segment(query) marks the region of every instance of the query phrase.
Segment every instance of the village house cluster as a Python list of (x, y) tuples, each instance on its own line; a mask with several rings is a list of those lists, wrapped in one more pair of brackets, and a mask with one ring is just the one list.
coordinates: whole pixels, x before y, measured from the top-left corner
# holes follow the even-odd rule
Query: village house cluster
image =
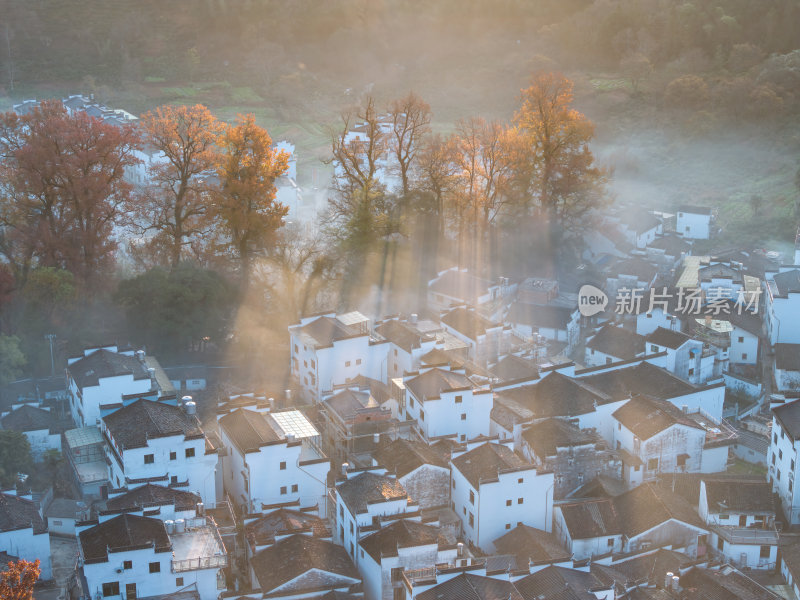
[[(42, 559), (42, 579), (52, 579), (51, 538), (74, 538), (78, 554), (63, 594), (84, 600), (177, 599), (181, 600), (328, 599), (403, 600), (777, 598), (800, 593), (800, 548), (790, 529), (800, 523), (800, 493), (795, 487), (800, 451), (800, 251), (788, 265), (763, 252), (695, 253), (695, 243), (714, 236), (714, 216), (707, 207), (683, 206), (669, 214), (622, 209), (598, 216), (578, 272), (543, 272), (488, 280), (454, 267), (429, 281), (427, 302), (416, 313), (366, 316), (360, 312), (313, 314), (288, 327), (291, 388), (271, 395), (244, 390), (217, 396), (207, 392), (208, 371), (165, 368), (143, 350), (116, 345), (90, 348), (69, 360), (63, 380), (13, 387), (0, 419), (1, 427), (26, 433), (36, 458), (58, 449), (70, 464), (74, 499), (7, 490), (0, 494), (0, 551), (10, 558)], [(579, 312), (578, 289), (589, 282), (614, 298), (623, 290), (642, 289), (644, 300), (637, 310), (618, 312), (612, 306), (588, 318)], [(648, 302), (653, 294), (679, 299), (683, 288), (701, 290), (701, 311), (688, 310), (676, 301)], [(712, 290), (726, 289), (725, 310), (706, 311)], [(758, 292), (759, 307), (745, 302)]]

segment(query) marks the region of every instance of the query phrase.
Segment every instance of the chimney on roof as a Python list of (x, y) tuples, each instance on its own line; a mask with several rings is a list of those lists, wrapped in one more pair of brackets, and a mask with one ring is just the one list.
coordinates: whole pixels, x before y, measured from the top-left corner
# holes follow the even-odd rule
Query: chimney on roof
[(673, 592), (678, 593), (681, 591), (680, 585), (679, 584), (679, 580), (680, 580), (679, 576), (676, 575), (672, 577), (672, 585), (671, 587)]
[(667, 572), (665, 577), (664, 588), (666, 589), (670, 589), (672, 582), (673, 572)]
[(347, 476), (347, 472), (349, 468), (349, 463), (345, 462), (343, 464), (342, 462), (341, 471), (342, 475)]
[(409, 318), (408, 322), (410, 323), (408, 324), (417, 324), (418, 320), (418, 314), (416, 313), (412, 313)]
[(375, 445), (379, 445), (380, 443), (380, 434), (378, 433), (374, 433), (373, 436), (373, 441)]

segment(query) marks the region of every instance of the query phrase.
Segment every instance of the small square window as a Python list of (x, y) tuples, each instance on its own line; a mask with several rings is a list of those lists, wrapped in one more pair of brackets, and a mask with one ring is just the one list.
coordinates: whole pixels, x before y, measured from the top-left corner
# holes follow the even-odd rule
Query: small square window
[(523, 504), (523, 498), (518, 498), (517, 503), (518, 504)]
[(474, 516), (470, 511), (469, 516), (469, 523), (470, 527), (474, 527)]
[(182, 577), (177, 577), (176, 580), (176, 586), (179, 587), (183, 586), (184, 584), (184, 578)]
[(298, 484), (293, 484), (291, 487), (291, 492), (294, 493), (298, 492), (299, 486), (298, 488)]
[(462, 413), (461, 415), (461, 419), (462, 421), (466, 421), (467, 416), (466, 413)]
[(356, 359), (356, 365), (361, 365), (362, 363), (362, 359)]
[(511, 525), (512, 524), (508, 523), (504, 525), (506, 530), (510, 530), (511, 529)]
[(469, 497), (470, 503), (473, 504), (475, 499), (474, 492), (473, 490), (470, 490)]
[(160, 562), (153, 562), (149, 563), (149, 573), (159, 573), (161, 569), (159, 568), (161, 567)]
[(614, 543), (614, 539), (612, 538), (608, 538), (607, 542), (607, 546), (609, 547), (613, 547)]
[(506, 506), (512, 506), (512, 501), (511, 499), (507, 499), (506, 502)]
[(518, 484), (522, 484), (524, 481), (523, 477), (518, 479)]
[(744, 337), (739, 335), (738, 340), (739, 343), (743, 343), (744, 341)]
[(281, 486), (280, 489), (280, 493), (281, 495), (285, 495), (287, 492), (287, 487), (285, 486)]
[(132, 568), (132, 561), (130, 560), (125, 560), (123, 563), (123, 569), (128, 570)]
[(119, 595), (119, 582), (112, 582), (108, 583), (102, 583), (102, 593), (104, 597), (115, 596)]
[(148, 454), (144, 456), (144, 464), (154, 464), (154, 455), (152, 454)]
[(185, 450), (185, 457), (187, 458), (191, 458), (195, 456), (195, 448), (188, 448), (186, 449)]
[(690, 368), (688, 371), (688, 375), (694, 375), (694, 368)]
[(742, 360), (747, 360), (747, 355), (748, 357), (747, 353), (742, 353)]
[(345, 363), (345, 367), (350, 367), (351, 365), (351, 361), (346, 361)]
[(169, 455), (169, 459), (172, 460), (176, 460), (177, 456), (177, 454), (175, 451), (171, 451)]
[(760, 549), (760, 553), (759, 557), (762, 558), (769, 558), (771, 553), (771, 546), (761, 546)]
[(286, 465), (288, 464), (284, 461), (281, 461), (279, 467), (280, 470), (286, 470)]
[(462, 395), (456, 395), (455, 398), (455, 403), (462, 403), (463, 399)]

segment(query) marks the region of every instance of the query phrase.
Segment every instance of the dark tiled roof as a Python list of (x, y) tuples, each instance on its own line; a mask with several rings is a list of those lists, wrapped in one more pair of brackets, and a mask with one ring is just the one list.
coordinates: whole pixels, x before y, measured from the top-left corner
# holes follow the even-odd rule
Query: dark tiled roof
[(390, 473), (394, 473), (396, 477), (401, 478), (423, 465), (428, 464), (448, 469), (448, 463), (441, 454), (420, 440), (407, 440), (399, 437), (398, 439), (377, 449), (372, 455), (379, 465), (386, 468)]
[(759, 337), (763, 336), (763, 322), (760, 314), (755, 314), (749, 311), (743, 310), (739, 311), (731, 301), (729, 308), (729, 314), (724, 315), (724, 319), (730, 321), (732, 325)]
[(623, 532), (629, 538), (640, 534), (670, 519), (674, 519), (701, 528), (706, 528), (694, 507), (681, 497), (666, 490), (649, 483), (645, 483), (617, 497), (612, 500), (617, 514), (622, 516), (621, 521)]
[(571, 553), (562, 545), (554, 534), (525, 525), (517, 525), (514, 529), (494, 541), (495, 550), (501, 554), (511, 554), (516, 555), (519, 564), (527, 565), (529, 561), (533, 563), (554, 562), (571, 559)]
[(646, 339), (648, 344), (653, 344), (672, 349), (676, 349), (691, 339), (689, 336), (681, 332), (669, 330), (659, 326), (655, 331), (648, 335)]
[(453, 310), (448, 313), (441, 318), (442, 322), (470, 339), (475, 340), (480, 336), (485, 335), (488, 329), (502, 327), (502, 325), (493, 323), (479, 314), (472, 310), (461, 307)]
[(453, 372), (438, 368), (434, 368), (406, 381), (405, 385), (413, 393), (416, 398), (424, 401), (430, 399), (434, 399), (439, 398), (441, 393), (453, 390), (472, 389), (472, 382), (463, 374)]
[(99, 378), (119, 376), (128, 374), (133, 375), (134, 380), (148, 379), (149, 375), (145, 367), (137, 357), (118, 353), (103, 349), (99, 349), (69, 365), (67, 368), (70, 374), (80, 389), (99, 385)]
[(562, 419), (555, 418), (541, 421), (530, 427), (523, 432), (522, 437), (533, 450), (535, 455), (542, 459), (557, 455), (557, 448), (565, 448), (592, 444), (596, 442), (597, 438)]
[(683, 590), (680, 599), (707, 600), (779, 600), (780, 596), (768, 590), (750, 578), (728, 566), (718, 570), (711, 570), (696, 567), (680, 577), (680, 585)]
[(1, 418), (0, 421), (3, 429), (25, 432), (29, 431), (50, 430), (56, 424), (56, 420), (50, 412), (37, 407), (28, 405), (24, 405)]
[(191, 510), (201, 501), (200, 497), (192, 493), (168, 487), (148, 483), (107, 500), (106, 505), (106, 511), (118, 511), (135, 508), (143, 508), (174, 503), (177, 510)]
[(591, 572), (596, 575), (599, 579), (608, 583), (617, 583), (620, 589), (626, 589), (637, 584), (662, 585), (668, 572), (678, 573), (681, 568), (686, 568), (692, 563), (693, 559), (687, 555), (671, 550), (660, 549), (655, 552), (634, 556), (608, 566), (603, 566), (596, 562), (591, 564)]
[(485, 443), (471, 450), (452, 459), (453, 466), (467, 479), (474, 488), (478, 489), (482, 480), (491, 480), (497, 478), (498, 472), (521, 468), (534, 468), (530, 464), (504, 445), (492, 443)]
[[(262, 592), (267, 593), (310, 571), (315, 570), (341, 578), (360, 580), (358, 573), (344, 548), (329, 541), (304, 535), (293, 535), (259, 552), (251, 558), (250, 562)], [(315, 578), (316, 586), (330, 584), (331, 575)], [(340, 584), (332, 587), (342, 587)]]
[(601, 373), (580, 377), (578, 380), (591, 389), (606, 395), (611, 399), (618, 400), (637, 394), (643, 394), (663, 399), (673, 398), (695, 392), (698, 388), (663, 369), (646, 362), (642, 362), (634, 366), (611, 370)]
[(703, 267), (698, 270), (698, 276), (701, 282), (702, 281), (710, 282), (712, 279), (717, 278), (730, 279), (741, 284), (742, 280), (742, 275), (740, 270), (732, 268), (728, 265), (719, 263), (715, 263), (706, 267)]
[(378, 502), (402, 499), (407, 497), (407, 493), (404, 487), (393, 477), (386, 475), (381, 475), (371, 472), (364, 472), (350, 478), (337, 486), (338, 492), (352, 514), (362, 513), (366, 511), (368, 504), (378, 503)]
[(773, 498), (770, 484), (765, 481), (758, 481), (744, 480), (740, 478), (732, 478), (728, 479), (705, 479), (706, 493), (709, 509), (714, 511), (751, 512), (761, 513), (768, 512), (774, 513)]
[(345, 420), (354, 416), (360, 411), (371, 408), (376, 410), (381, 405), (367, 392), (346, 389), (326, 399), (323, 403), (332, 411), (338, 415), (341, 419)]
[(438, 348), (436, 348), (423, 355), (420, 359), (422, 364), (434, 366), (449, 365), (456, 367), (463, 365), (465, 361), (465, 357), (462, 349), (454, 349), (449, 351)]
[(800, 400), (794, 400), (773, 409), (774, 415), (784, 430), (795, 440), (800, 439)]
[(188, 438), (202, 437), (203, 433), (196, 418), (186, 414), (181, 408), (161, 402), (140, 399), (102, 418), (115, 441), (124, 449), (146, 447), (148, 439), (173, 435), (183, 435)]
[(792, 269), (774, 275), (773, 278), (778, 289), (779, 296), (785, 296), (791, 293), (800, 293), (800, 270), (796, 269)]
[(645, 210), (634, 210), (627, 211), (622, 215), (621, 222), (629, 228), (637, 233), (644, 233), (656, 228), (661, 224), (661, 220), (652, 213)]
[(327, 525), (321, 518), (314, 514), (282, 508), (264, 515), (245, 525), (245, 538), (256, 544), (271, 543), (276, 536), (290, 533), (310, 531), (317, 537), (325, 537), (330, 535)]
[(156, 552), (165, 552), (171, 550), (171, 544), (164, 524), (160, 519), (124, 514), (102, 522), (95, 526), (80, 532), (78, 537), (83, 556), (86, 561), (102, 561), (107, 560), (109, 551), (120, 551), (131, 548), (154, 545)]
[(621, 260), (611, 267), (609, 273), (609, 277), (630, 276), (636, 277), (637, 281), (647, 282), (648, 283), (654, 280), (658, 272), (658, 268), (649, 262), (639, 257), (634, 257)]
[(535, 329), (542, 328), (547, 329), (566, 330), (568, 325), (577, 311), (577, 308), (572, 308), (549, 305), (535, 305), (516, 302), (512, 305), (506, 318), (507, 322), (529, 326)]
[(513, 355), (508, 355), (499, 360), (497, 364), (491, 369), (492, 374), (502, 382), (509, 382), (523, 380), (533, 380), (538, 379), (539, 375), (538, 369), (535, 363), (529, 360)]
[(687, 416), (671, 402), (643, 396), (635, 396), (612, 414), (620, 423), (642, 440), (646, 440), (674, 425), (682, 425), (693, 428), (703, 430), (701, 426)]
[(781, 370), (796, 371), (800, 370), (800, 344), (778, 343), (774, 345), (775, 363), (776, 368)]
[(222, 417), (219, 421), (220, 428), (224, 430), (232, 441), (242, 453), (255, 452), (263, 445), (283, 439), (283, 435), (279, 431), (277, 426), (268, 415), (240, 408)]
[(591, 573), (557, 566), (549, 566), (517, 581), (515, 585), (525, 600), (586, 600), (597, 597), (589, 591), (607, 586)]
[(515, 585), (507, 581), (467, 573), (463, 573), (416, 595), (417, 600), (525, 600), (523, 596), (516, 590)]
[(414, 349), (419, 348), (423, 340), (434, 339), (430, 336), (424, 336), (410, 328), (406, 324), (396, 320), (391, 320), (378, 325), (375, 329), (376, 332), (397, 346), (409, 353)]
[(36, 505), (33, 501), (13, 495), (7, 494), (0, 492), (0, 532), (12, 531), (32, 527), (35, 535), (47, 531), (47, 527), (38, 510)]
[(756, 482), (764, 482), (764, 477), (760, 475), (744, 475), (734, 476), (725, 472), (719, 473), (661, 473), (657, 486), (682, 497), (685, 500), (692, 506), (698, 506), (700, 493), (700, 483), (704, 480), (706, 481), (718, 479), (730, 479), (734, 478), (745, 483)]
[(563, 504), (559, 506), (571, 539), (587, 539), (605, 536), (619, 535), (623, 533), (622, 518), (617, 512), (614, 504), (611, 499), (600, 499)]
[(600, 391), (586, 385), (582, 379), (572, 378), (557, 372), (552, 372), (535, 384), (502, 391), (498, 393), (498, 397), (502, 403), (506, 397), (531, 412), (535, 418), (560, 417), (572, 417), (593, 412), (596, 405), (604, 404), (612, 400)]
[(693, 214), (711, 215), (712, 209), (708, 207), (699, 206), (695, 205), (683, 204), (678, 207), (676, 211)]
[(435, 280), (429, 286), (429, 290), (433, 292), (442, 294), (453, 298), (471, 303), (475, 303), (479, 297), (487, 294), (492, 284), (490, 281), (476, 277), (468, 273), (452, 270), (448, 270)]
[(680, 253), (687, 252), (691, 249), (691, 245), (685, 239), (672, 235), (658, 236), (654, 241), (647, 245), (650, 248), (665, 250), (665, 254), (672, 256), (680, 256)]
[(441, 536), (437, 527), (404, 519), (396, 521), (361, 539), (358, 544), (379, 564), (383, 556), (397, 556), (400, 548), (405, 548), (419, 546), (438, 545), (444, 548), (447, 544), (446, 539)]
[(623, 360), (628, 360), (634, 358), (645, 351), (645, 338), (635, 333), (611, 324), (605, 324), (586, 344), (586, 348), (597, 350)]
[(329, 346), (335, 341), (363, 335), (368, 335), (354, 327), (346, 325), (334, 317), (322, 316), (308, 323), (300, 328), (300, 333), (308, 336), (316, 341), (317, 345), (322, 347)]
[(624, 481), (603, 475), (599, 475), (581, 486), (569, 494), (569, 498), (609, 498), (617, 496), (625, 492), (626, 488)]

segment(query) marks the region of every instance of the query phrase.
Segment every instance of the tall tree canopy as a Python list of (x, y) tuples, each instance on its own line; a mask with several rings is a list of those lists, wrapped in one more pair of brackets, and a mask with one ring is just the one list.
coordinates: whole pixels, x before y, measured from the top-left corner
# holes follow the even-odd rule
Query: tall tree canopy
[(219, 142), (221, 149), (217, 165), (219, 184), (213, 211), (229, 241), (228, 246), (240, 263), (243, 287), (247, 287), (250, 277), (253, 258), (257, 253), (266, 249), (275, 239), (275, 233), (281, 226), (289, 208), (275, 200), (276, 193), (275, 180), (287, 171), (289, 155), (284, 151), (274, 149), (268, 131), (256, 125), (254, 115), (238, 117), (237, 125), (226, 128)]
[(522, 105), (515, 116), (515, 122), (527, 147), (527, 155), (522, 167), (522, 177), (530, 194), (539, 210), (550, 219), (551, 227), (574, 228), (578, 226), (581, 218), (590, 207), (596, 206), (603, 196), (607, 173), (596, 166), (589, 144), (594, 136), (594, 126), (583, 114), (571, 107), (573, 96), (573, 83), (559, 73), (541, 73), (535, 76), (531, 86), (522, 91)]
[(21, 559), (15, 562), (9, 562), (6, 570), (0, 573), (0, 600), (33, 600), (33, 596), (34, 586), (40, 575), (40, 560), (30, 561)]
[(0, 116), (0, 182), (5, 193), (0, 208), (0, 220), (11, 232), (11, 243), (19, 247), (7, 256), (24, 276), (35, 260), (41, 265), (67, 268), (90, 289), (113, 264), (116, 246), (114, 227), (131, 201), (131, 186), (124, 179), (125, 169), (139, 162), (133, 153), (139, 142), (137, 134), (130, 127), (116, 127), (81, 112), (69, 114), (59, 101), (46, 101), (22, 117), (10, 112)]
[(144, 142), (156, 152), (150, 168), (152, 184), (143, 194), (141, 206), (137, 216), (141, 229), (154, 235), (147, 242), (153, 254), (172, 266), (176, 266), (185, 256), (200, 253), (204, 235), (211, 230), (208, 207), (208, 185), (206, 176), (210, 174), (216, 165), (216, 142), (224, 127), (204, 105), (190, 106), (162, 106), (143, 115)]
[(24, 433), (10, 430), (0, 430), (0, 484), (5, 490), (16, 484), (20, 473), (30, 474), (33, 467), (33, 462), (29, 440)]

